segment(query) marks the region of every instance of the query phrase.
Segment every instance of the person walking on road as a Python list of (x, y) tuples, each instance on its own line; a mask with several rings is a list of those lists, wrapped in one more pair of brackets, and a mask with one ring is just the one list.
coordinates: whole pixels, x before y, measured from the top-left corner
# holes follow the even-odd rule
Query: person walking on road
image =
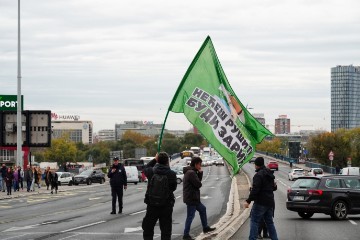
[(15, 165), (13, 173), (13, 182), (14, 192), (19, 191), (19, 173), (17, 168)]
[(2, 189), (2, 192), (5, 192), (6, 187), (6, 183), (5, 178), (6, 178), (7, 168), (5, 164), (2, 164), (2, 168), (0, 170), (0, 192)]
[(121, 214), (122, 213), (123, 205), (123, 189), (127, 190), (127, 177), (126, 172), (124, 167), (120, 162), (119, 164), (119, 159), (120, 158), (116, 157), (113, 160), (114, 162), (111, 168), (109, 169), (108, 176), (110, 178), (110, 182), (112, 197), (112, 212), (109, 214), (116, 214), (116, 202), (118, 199), (119, 208), (119, 212), (117, 213)]
[(47, 190), (49, 190), (50, 182), (50, 176), (51, 172), (50, 171), (50, 167), (47, 167), (45, 171), (45, 183), (47, 187)]
[(53, 190), (55, 189), (55, 194), (57, 194), (58, 188), (58, 176), (56, 172), (54, 171), (49, 171), (50, 180), (51, 188), (51, 194), (53, 194)]
[(8, 169), (7, 167), (7, 172), (5, 178), (7, 190), (7, 195), (11, 195), (11, 189), (13, 185), (13, 181), (14, 177), (12, 169), (9, 167)]
[(36, 169), (37, 176), (37, 180), (36, 183), (39, 189), (41, 188), (41, 184), (42, 172), (40, 167), (39, 165)]
[(190, 236), (190, 228), (196, 212), (197, 211), (199, 212), (200, 218), (202, 225), (204, 234), (215, 230), (216, 228), (208, 226), (206, 208), (201, 202), (200, 199), (200, 189), (202, 186), (201, 182), (203, 174), (201, 167), (202, 159), (199, 157), (193, 157), (190, 164), (190, 167), (184, 168), (183, 193), (183, 201), (187, 206), (187, 217), (185, 223), (184, 233), (183, 238), (185, 240), (191, 240), (195, 239)]
[(265, 221), (269, 235), (272, 240), (278, 240), (277, 234), (273, 220), (275, 204), (273, 191), (277, 189), (275, 182), (275, 177), (272, 171), (264, 166), (264, 160), (261, 156), (255, 159), (255, 168), (256, 173), (253, 178), (253, 185), (249, 196), (243, 206), (248, 209), (250, 204), (253, 200), (254, 202), (251, 212), (250, 231), (249, 240), (256, 240), (258, 236), (258, 228), (260, 223), (263, 218)]
[(33, 179), (33, 174), (32, 170), (29, 165), (27, 165), (27, 169), (25, 170), (24, 177), (25, 180), (27, 185), (27, 192), (30, 192), (31, 188), (31, 186)]
[(146, 213), (142, 223), (143, 235), (143, 240), (152, 240), (154, 235), (154, 228), (157, 221), (159, 220), (159, 224), (161, 232), (161, 240), (170, 240), (172, 233), (172, 215), (175, 202), (175, 197), (173, 192), (176, 190), (177, 186), (176, 177), (176, 173), (169, 168), (169, 158), (168, 154), (164, 152), (160, 152), (155, 158), (144, 167), (144, 171), (145, 175), (148, 179), (148, 184), (144, 202), (147, 204)]

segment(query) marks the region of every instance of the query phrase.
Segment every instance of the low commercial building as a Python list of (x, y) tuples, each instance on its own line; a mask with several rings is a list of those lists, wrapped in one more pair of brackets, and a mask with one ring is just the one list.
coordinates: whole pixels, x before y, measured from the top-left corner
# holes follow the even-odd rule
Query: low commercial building
[(93, 142), (93, 125), (92, 121), (80, 121), (76, 120), (74, 121), (53, 121), (51, 122), (52, 128), (52, 139), (54, 139), (61, 138), (64, 134), (68, 134), (71, 141), (76, 142), (74, 143), (81, 142), (84, 144), (92, 144)]

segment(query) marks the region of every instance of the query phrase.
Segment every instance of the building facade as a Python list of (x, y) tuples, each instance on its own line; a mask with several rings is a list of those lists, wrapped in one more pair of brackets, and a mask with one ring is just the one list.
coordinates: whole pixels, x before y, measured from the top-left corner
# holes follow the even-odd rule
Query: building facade
[(254, 117), (256, 119), (264, 126), (265, 126), (265, 120), (264, 113), (256, 113), (252, 114)]
[(333, 132), (341, 128), (350, 129), (360, 127), (360, 66), (344, 66), (338, 65), (338, 66), (331, 68), (331, 131)]
[(93, 123), (90, 121), (53, 121), (51, 122), (52, 126), (52, 139), (54, 139), (61, 138), (64, 134), (68, 134), (71, 141), (76, 142), (74, 143), (81, 142), (84, 144), (92, 144), (93, 142)]
[(99, 131), (96, 137), (98, 142), (103, 141), (115, 141), (115, 133), (114, 129), (102, 129), (104, 130), (99, 130)]
[(286, 115), (278, 115), (280, 116), (276, 119), (275, 120), (275, 134), (290, 134), (290, 119), (286, 117), (288, 116)]
[(155, 124), (151, 121), (126, 121), (122, 124), (115, 124), (115, 139), (117, 140), (121, 140), (124, 133), (129, 130), (132, 131), (139, 133), (146, 136), (155, 137), (156, 135), (160, 135), (163, 124)]

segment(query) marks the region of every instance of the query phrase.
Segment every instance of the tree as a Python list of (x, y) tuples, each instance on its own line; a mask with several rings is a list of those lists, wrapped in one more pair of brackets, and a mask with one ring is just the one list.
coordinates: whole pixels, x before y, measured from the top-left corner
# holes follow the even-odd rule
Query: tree
[(183, 145), (194, 146), (200, 146), (204, 144), (204, 137), (202, 135), (198, 134), (190, 133), (186, 133), (183, 139)]
[(58, 139), (53, 139), (51, 143), (51, 147), (46, 149), (44, 153), (44, 156), (47, 161), (53, 162), (57, 162), (62, 165), (67, 162), (74, 162), (76, 155), (77, 150), (76, 147), (75, 143), (70, 141), (68, 135), (64, 135), (64, 136)]
[(131, 140), (135, 143), (141, 145), (146, 141), (150, 139), (152, 139), (153, 138), (148, 136), (129, 130), (127, 131), (125, 131), (122, 137), (123, 140)]

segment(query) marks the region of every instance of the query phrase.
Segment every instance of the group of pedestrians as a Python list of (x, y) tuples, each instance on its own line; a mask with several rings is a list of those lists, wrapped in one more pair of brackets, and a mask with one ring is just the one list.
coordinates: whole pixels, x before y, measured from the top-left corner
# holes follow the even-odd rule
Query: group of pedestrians
[[(161, 152), (151, 161), (144, 167), (144, 173), (148, 180), (147, 188), (144, 201), (147, 204), (146, 213), (142, 223), (143, 235), (143, 240), (152, 240), (154, 236), (154, 228), (158, 220), (161, 232), (161, 240), (170, 240), (172, 233), (172, 215), (175, 202), (174, 192), (177, 188), (176, 173), (170, 169), (169, 162), (170, 159), (167, 153)], [(185, 225), (183, 239), (188, 240), (195, 239), (189, 235), (191, 224), (195, 216), (196, 211), (199, 212), (204, 234), (215, 230), (215, 228), (208, 226), (207, 219), (206, 207), (200, 202), (200, 189), (202, 185), (201, 181), (203, 173), (201, 167), (202, 160), (198, 157), (194, 157), (191, 162), (190, 167), (184, 168), (183, 193), (183, 198), (186, 205), (187, 216), (185, 221)], [(112, 209), (111, 214), (116, 214), (116, 202), (119, 201), (119, 209), (118, 213), (121, 214), (123, 207), (123, 190), (127, 190), (127, 181), (126, 172), (124, 166), (119, 163), (119, 159), (115, 156), (114, 163), (109, 170), (108, 175), (110, 182), (112, 197)]]
[[(20, 166), (7, 167), (4, 163), (0, 170), (0, 191), (5, 192), (6, 189), (7, 195), (12, 195), (12, 188), (14, 192), (24, 190), (24, 182), (26, 187), (27, 192), (34, 192), (36, 188), (39, 189), (41, 188), (42, 175), (43, 175), (41, 168), (37, 166), (30, 167), (29, 164), (24, 171)], [(49, 185), (51, 185), (51, 194), (54, 188), (57, 193), (57, 174), (51, 172), (49, 166), (45, 171), (45, 182), (49, 191)]]

